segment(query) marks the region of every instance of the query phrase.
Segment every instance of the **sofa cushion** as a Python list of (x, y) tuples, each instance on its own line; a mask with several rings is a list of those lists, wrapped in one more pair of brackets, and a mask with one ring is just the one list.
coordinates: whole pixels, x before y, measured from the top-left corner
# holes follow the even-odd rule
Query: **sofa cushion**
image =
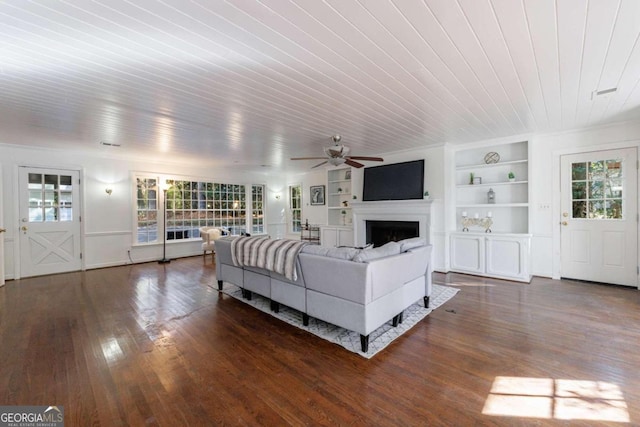
[(400, 241), (400, 252), (405, 252), (416, 247), (423, 246), (427, 244), (425, 238), (421, 237), (414, 237), (416, 238), (411, 238)]
[(354, 248), (344, 247), (330, 247), (315, 245), (308, 245), (303, 248), (301, 252), (309, 254), (322, 256), (346, 260), (352, 260), (354, 256), (358, 254), (359, 250)]
[(376, 248), (368, 249), (361, 250), (353, 259), (353, 261), (358, 262), (368, 262), (377, 259), (393, 255), (399, 254), (401, 246), (398, 242), (392, 242), (394, 241), (386, 243), (385, 245)]

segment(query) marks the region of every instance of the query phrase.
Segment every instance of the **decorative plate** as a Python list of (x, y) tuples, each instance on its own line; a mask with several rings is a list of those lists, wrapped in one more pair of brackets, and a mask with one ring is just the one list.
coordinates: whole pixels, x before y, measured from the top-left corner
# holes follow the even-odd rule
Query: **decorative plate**
[(490, 152), (485, 155), (484, 160), (486, 164), (494, 164), (500, 161), (500, 155), (496, 152)]

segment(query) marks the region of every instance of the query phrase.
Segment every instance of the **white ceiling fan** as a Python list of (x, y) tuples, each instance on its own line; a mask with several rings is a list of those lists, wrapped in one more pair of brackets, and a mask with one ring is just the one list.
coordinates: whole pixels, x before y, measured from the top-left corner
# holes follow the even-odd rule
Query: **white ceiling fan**
[(324, 147), (325, 157), (305, 157), (291, 158), (291, 160), (306, 160), (323, 159), (324, 161), (312, 167), (315, 168), (328, 163), (334, 166), (338, 166), (342, 164), (346, 164), (353, 167), (358, 168), (364, 167), (365, 165), (354, 160), (369, 161), (383, 161), (383, 159), (379, 157), (357, 156), (349, 156), (350, 148), (340, 143), (342, 136), (337, 134), (331, 137), (331, 138), (335, 145), (328, 147)]

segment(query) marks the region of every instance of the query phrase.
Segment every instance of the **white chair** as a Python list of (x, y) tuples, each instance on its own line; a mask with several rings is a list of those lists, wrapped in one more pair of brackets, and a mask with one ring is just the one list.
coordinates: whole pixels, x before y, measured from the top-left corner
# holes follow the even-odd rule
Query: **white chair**
[(215, 259), (215, 241), (219, 239), (223, 234), (223, 230), (218, 227), (202, 227), (198, 230), (200, 231), (200, 235), (203, 241), (202, 246), (203, 253), (203, 257), (206, 258), (207, 251), (212, 251), (212, 264)]

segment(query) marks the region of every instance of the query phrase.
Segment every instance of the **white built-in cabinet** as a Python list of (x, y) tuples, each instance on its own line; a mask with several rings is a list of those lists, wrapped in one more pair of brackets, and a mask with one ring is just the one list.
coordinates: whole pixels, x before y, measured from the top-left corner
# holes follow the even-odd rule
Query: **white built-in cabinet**
[[(513, 143), (469, 148), (456, 151), (454, 172), (455, 198), (455, 217), (456, 230), (450, 234), (450, 263), (452, 271), (530, 282), (530, 252), (531, 238), (529, 232), (529, 146), (527, 141)], [(485, 218), (490, 217), (493, 222), (490, 233), (485, 233), (485, 229), (479, 225), (470, 225), (468, 231), (463, 231), (463, 215), (469, 218)], [(490, 190), (494, 196), (493, 203), (488, 202)], [(509, 179), (510, 172), (515, 176)]]
[(320, 236), (320, 244), (324, 246), (334, 247), (345, 246), (354, 246), (354, 232), (352, 227), (330, 226), (322, 226)]
[(451, 257), (450, 261), (452, 270), (458, 272), (519, 281), (529, 282), (531, 278), (530, 269), (530, 253), (531, 237), (527, 234), (495, 234), (467, 232), (456, 232), (451, 234)]
[(337, 169), (332, 169), (327, 172), (327, 194), (328, 226), (321, 226), (321, 245), (326, 246), (353, 246), (354, 242), (353, 223), (352, 209), (351, 205), (353, 198), (351, 174), (351, 168), (341, 168)]

